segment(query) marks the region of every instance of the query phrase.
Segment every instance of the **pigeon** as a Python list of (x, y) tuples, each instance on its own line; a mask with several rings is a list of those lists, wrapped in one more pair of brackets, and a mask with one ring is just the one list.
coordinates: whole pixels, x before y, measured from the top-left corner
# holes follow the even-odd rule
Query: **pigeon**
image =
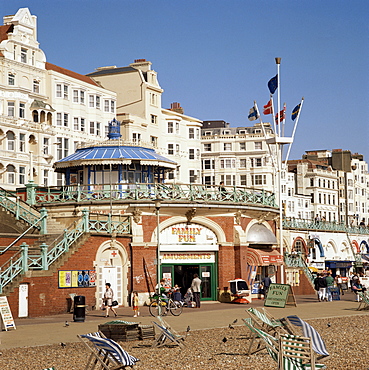
[(327, 326), (327, 327), (331, 327), (331, 325), (328, 321)]
[(233, 324), (237, 323), (238, 319), (236, 319), (231, 323)]
[(234, 327), (230, 324), (228, 325), (229, 329), (234, 329)]
[(60, 342), (61, 347), (64, 348), (66, 347), (66, 344), (62, 342), (61, 344)]
[(187, 333), (191, 330), (189, 325), (186, 330)]
[(226, 343), (227, 342), (227, 338), (225, 337), (222, 339), (223, 343)]
[(63, 326), (68, 327), (69, 325), (68, 321), (65, 321), (65, 325)]

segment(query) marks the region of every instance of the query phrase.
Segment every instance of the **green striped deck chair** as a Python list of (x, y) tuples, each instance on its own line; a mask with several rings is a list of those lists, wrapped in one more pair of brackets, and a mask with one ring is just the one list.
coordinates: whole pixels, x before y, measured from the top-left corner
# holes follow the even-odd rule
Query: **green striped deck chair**
[[(369, 295), (365, 292), (357, 292), (357, 294), (360, 300), (359, 307), (358, 306), (357, 310), (364, 310), (369, 309)], [(364, 307), (361, 307), (362, 306)]]
[[(261, 350), (266, 349), (274, 361), (278, 363), (278, 340), (274, 337), (260, 329), (254, 327), (253, 322), (251, 318), (242, 319), (244, 323), (250, 330), (253, 335), (248, 351), (248, 355), (253, 354)], [(252, 351), (251, 350), (255, 338), (259, 338), (260, 342), (257, 347), (256, 350)]]
[(276, 333), (280, 331), (281, 330), (285, 330), (284, 324), (279, 320), (273, 319), (268, 316), (266, 312), (267, 311), (260, 311), (255, 308), (252, 307), (247, 310), (246, 311), (251, 318), (254, 326), (268, 333)]
[(279, 351), (278, 361), (279, 369), (288, 370), (308, 370), (325, 369), (327, 365), (323, 364), (319, 364), (315, 363), (316, 358), (315, 353), (312, 347), (311, 342), (311, 338), (291, 335), (287, 334), (280, 334), (278, 339)]

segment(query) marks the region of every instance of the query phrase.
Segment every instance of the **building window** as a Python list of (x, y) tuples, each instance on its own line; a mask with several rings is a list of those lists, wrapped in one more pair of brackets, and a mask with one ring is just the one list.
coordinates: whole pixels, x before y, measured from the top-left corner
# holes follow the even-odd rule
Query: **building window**
[(27, 49), (23, 48), (21, 48), (21, 62), (23, 63), (27, 63)]
[(82, 118), (80, 120), (80, 128), (81, 132), (85, 132), (85, 120), (86, 119)]
[(168, 147), (168, 155), (174, 155), (174, 144), (168, 144), (167, 149)]
[(204, 152), (211, 152), (211, 143), (207, 143), (205, 144), (204, 145)]
[(156, 148), (157, 146), (157, 137), (151, 136), (150, 137), (150, 142), (152, 146)]
[(74, 123), (73, 127), (75, 131), (79, 131), (79, 118), (75, 117), (74, 119)]
[(19, 184), (25, 184), (25, 174), (26, 170), (25, 167), (20, 166), (19, 169)]
[(39, 94), (40, 92), (40, 82), (36, 80), (34, 80), (33, 83), (33, 92)]
[(90, 124), (89, 133), (91, 134), (95, 134), (95, 123), (91, 121), (90, 120)]
[(232, 151), (232, 143), (224, 143), (224, 151)]
[(63, 121), (64, 127), (68, 127), (69, 125), (69, 115), (68, 113), (64, 113), (63, 117)]
[(8, 85), (13, 86), (15, 85), (15, 75), (13, 73), (9, 73), (8, 76)]
[(243, 186), (247, 186), (247, 175), (240, 175), (240, 185)]
[(176, 134), (179, 135), (180, 131), (180, 127), (179, 122), (176, 122)]
[(92, 109), (95, 105), (95, 97), (93, 95), (89, 95), (89, 107), (92, 107)]
[(172, 122), (168, 122), (168, 133), (174, 133), (174, 123)]
[(62, 115), (61, 113), (57, 113), (57, 117), (56, 122), (57, 126), (62, 126)]
[(57, 140), (57, 159), (60, 160), (63, 158), (68, 156), (69, 150), (69, 139), (65, 138), (58, 137)]
[(214, 160), (212, 159), (205, 159), (203, 162), (203, 168), (207, 170), (212, 169), (214, 169)]
[(49, 181), (48, 180), (49, 174), (49, 170), (44, 170), (43, 173), (43, 184), (44, 186), (48, 186)]
[(314, 179), (312, 178), (310, 178), (310, 186), (314, 186)]
[(262, 158), (253, 158), (252, 157), (251, 162), (252, 167), (262, 167)]
[(256, 142), (254, 143), (255, 147), (254, 145), (255, 150), (261, 150), (262, 148), (262, 142)]
[(8, 133), (7, 131), (7, 150), (12, 151), (16, 150), (15, 149), (15, 136), (13, 132), (9, 131)]
[(194, 183), (195, 182), (197, 177), (196, 175), (196, 171), (194, 170), (189, 170), (189, 179), (190, 183)]
[(100, 96), (96, 96), (96, 108), (99, 109), (100, 109)]
[(193, 128), (189, 128), (189, 139), (195, 139), (195, 129)]
[(220, 162), (220, 168), (224, 169), (225, 168), (235, 168), (236, 162), (236, 160), (232, 158), (228, 158), (224, 159), (221, 159)]
[(24, 133), (20, 133), (19, 136), (19, 151), (21, 152), (25, 152), (25, 148), (26, 142), (25, 140), (26, 136)]
[(178, 144), (176, 144), (176, 155), (179, 155), (180, 153), (180, 145)]
[(7, 181), (8, 179), (8, 184), (15, 184), (15, 167), (12, 165), (8, 165), (7, 168), (8, 177)]
[(195, 159), (195, 149), (189, 149), (189, 159), (191, 160)]
[(44, 155), (48, 155), (49, 153), (49, 138), (43, 138), (43, 153)]
[(80, 91), (80, 102), (81, 104), (85, 104), (85, 93), (84, 91)]
[(61, 98), (62, 96), (62, 90), (61, 86), (63, 85), (60, 84), (56, 84), (56, 97), (57, 97)]
[(265, 185), (266, 183), (266, 175), (253, 175), (252, 178), (252, 184), (253, 186), (260, 185)]
[(25, 118), (25, 103), (20, 103), (19, 106), (19, 117), (21, 118)]
[(99, 136), (101, 135), (101, 124), (100, 122), (96, 122), (96, 135)]
[(239, 144), (240, 150), (246, 150), (246, 143), (244, 142), (240, 142)]
[(134, 143), (139, 144), (141, 141), (141, 134), (139, 133), (133, 133), (132, 135), (133, 141)]
[(151, 123), (153, 124), (157, 124), (157, 116), (155, 115), (151, 115)]
[(79, 101), (79, 91), (77, 90), (73, 90), (73, 101), (74, 103), (78, 103)]
[(245, 158), (241, 158), (240, 161), (240, 167), (242, 168), (246, 168), (246, 163), (247, 163)]
[(67, 100), (69, 97), (69, 89), (68, 85), (64, 85), (63, 90), (63, 98)]
[(8, 116), (10, 117), (14, 117), (15, 115), (15, 102), (8, 102)]
[(111, 101), (111, 113), (114, 113), (115, 111), (115, 101)]
[(109, 112), (110, 110), (110, 101), (108, 100), (104, 100), (104, 112)]

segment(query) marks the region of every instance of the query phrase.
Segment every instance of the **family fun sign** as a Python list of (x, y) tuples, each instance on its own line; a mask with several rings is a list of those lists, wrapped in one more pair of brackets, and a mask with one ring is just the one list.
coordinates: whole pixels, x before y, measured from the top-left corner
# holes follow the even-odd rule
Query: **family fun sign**
[(291, 304), (296, 306), (296, 301), (291, 286), (287, 284), (271, 284), (268, 291), (267, 296), (264, 303), (264, 306), (273, 307), (277, 307), (284, 308), (286, 304)]

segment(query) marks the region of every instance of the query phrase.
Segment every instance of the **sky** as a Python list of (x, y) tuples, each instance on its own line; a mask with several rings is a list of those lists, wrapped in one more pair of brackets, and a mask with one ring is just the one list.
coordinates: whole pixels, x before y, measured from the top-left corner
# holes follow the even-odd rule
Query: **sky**
[[(246, 118), (255, 100), (260, 110), (269, 100), (268, 82), (277, 72), (275, 57), (281, 57), (279, 89), (281, 101), (287, 105), (287, 116), (284, 136), (291, 136), (294, 125), (291, 119), (291, 110), (305, 97), (289, 159), (300, 159), (306, 150), (341, 149), (364, 155), (364, 159), (369, 163), (369, 24), (368, 20), (369, 4), (367, 0), (198, 0), (23, 0), (0, 0), (0, 16), (15, 14), (19, 8), (28, 7), (33, 15), (38, 17), (38, 41), (49, 62), (82, 74), (87, 74), (102, 66), (127, 66), (137, 58), (152, 61), (152, 67), (158, 74), (159, 83), (164, 90), (162, 101), (163, 108), (169, 108), (172, 102), (179, 102), (187, 115), (203, 120), (225, 120), (232, 127), (246, 127), (254, 125)], [(262, 116), (263, 122), (271, 122), (271, 116)]]

